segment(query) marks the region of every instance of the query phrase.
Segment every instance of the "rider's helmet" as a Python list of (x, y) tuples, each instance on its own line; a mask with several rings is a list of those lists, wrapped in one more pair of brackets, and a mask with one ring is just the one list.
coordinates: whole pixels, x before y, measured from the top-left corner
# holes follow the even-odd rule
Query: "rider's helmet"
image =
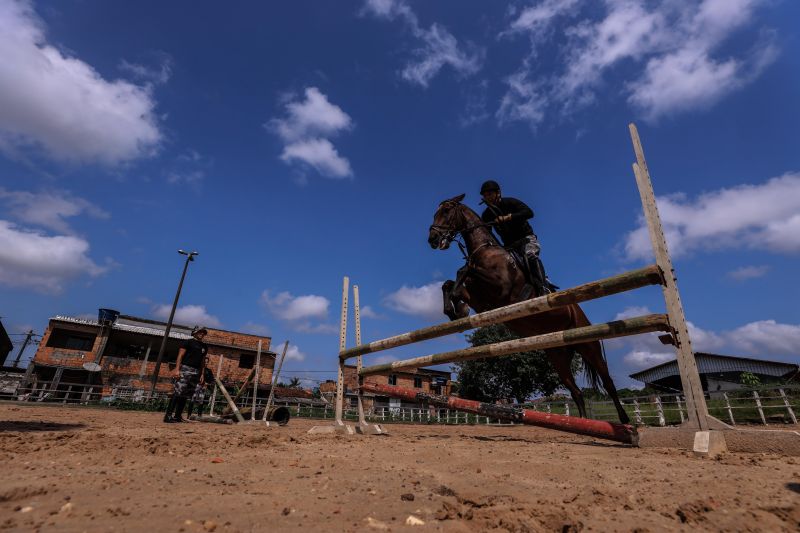
[(482, 195), (488, 192), (493, 191), (500, 191), (500, 185), (496, 181), (492, 180), (486, 180), (482, 185), (480, 190), (480, 194)]
[(202, 332), (203, 334), (207, 334), (208, 332), (205, 326), (201, 326), (197, 325), (192, 330), (191, 334), (193, 337)]

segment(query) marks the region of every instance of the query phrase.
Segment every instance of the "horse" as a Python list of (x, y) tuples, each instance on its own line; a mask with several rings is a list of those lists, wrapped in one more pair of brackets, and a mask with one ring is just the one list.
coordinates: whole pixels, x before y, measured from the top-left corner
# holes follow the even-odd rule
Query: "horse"
[[(530, 290), (524, 273), (510, 252), (500, 245), (488, 225), (469, 207), (461, 203), (465, 193), (439, 203), (428, 233), (428, 243), (434, 250), (446, 250), (459, 235), (464, 239), (462, 247), (468, 263), (460, 270), (456, 279), (443, 282), (444, 313), (452, 320), (468, 316), (470, 308), (479, 313), (512, 304), (529, 297)], [(545, 354), (575, 402), (581, 417), (587, 417), (585, 401), (572, 373), (571, 364), (575, 351), (584, 361), (584, 371), (592, 387), (598, 390), (604, 389), (612, 399), (622, 423), (627, 424), (630, 420), (622, 406), (610, 374), (600, 340), (568, 346), (546, 349)], [(579, 305), (574, 304), (507, 322), (508, 328), (519, 336), (526, 337), (587, 326), (591, 323)]]

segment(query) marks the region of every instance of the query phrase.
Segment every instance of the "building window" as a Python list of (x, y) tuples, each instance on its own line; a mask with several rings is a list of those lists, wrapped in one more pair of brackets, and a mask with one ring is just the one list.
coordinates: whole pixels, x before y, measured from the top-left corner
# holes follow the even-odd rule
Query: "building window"
[(47, 344), (48, 347), (58, 348), (71, 350), (88, 351), (92, 350), (97, 335), (89, 333), (60, 329), (53, 329), (49, 337)]
[(239, 365), (238, 363), (239, 368), (244, 368), (249, 369), (253, 368), (255, 359), (255, 354), (249, 354), (241, 353), (239, 359)]
[(414, 377), (414, 388), (422, 388), (422, 378), (420, 377)]
[(393, 374), (388, 377), (388, 384), (391, 385), (397, 385), (397, 376)]

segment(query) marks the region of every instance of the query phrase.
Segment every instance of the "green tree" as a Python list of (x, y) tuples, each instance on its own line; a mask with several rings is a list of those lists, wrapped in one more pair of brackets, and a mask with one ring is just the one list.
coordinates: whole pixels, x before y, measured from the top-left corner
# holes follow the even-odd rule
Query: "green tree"
[(760, 386), (761, 382), (758, 376), (750, 372), (742, 372), (739, 377), (740, 383), (746, 387), (751, 388), (755, 388)]
[[(535, 393), (550, 395), (562, 385), (558, 377), (542, 351), (526, 352), (508, 356), (459, 362), (452, 364), (458, 375), (459, 393), (461, 397), (484, 402), (493, 402), (503, 399), (514, 399), (521, 404)], [(518, 338), (504, 324), (496, 324), (476, 329), (466, 340), (474, 346), (478, 346), (510, 340)], [(580, 362), (576, 357), (573, 361), (574, 372), (580, 368)]]

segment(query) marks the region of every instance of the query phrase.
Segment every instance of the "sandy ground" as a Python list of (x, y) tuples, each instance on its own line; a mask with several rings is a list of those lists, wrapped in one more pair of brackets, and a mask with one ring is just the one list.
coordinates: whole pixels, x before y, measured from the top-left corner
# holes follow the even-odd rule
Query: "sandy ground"
[(158, 414), (6, 403), (0, 405), (0, 458), (3, 476), (0, 491), (0, 529), (23, 531), (293, 531), (437, 530), (450, 531), (502, 530), (517, 531), (797, 531), (800, 526), (800, 458), (765, 455), (728, 454), (715, 460), (698, 458), (687, 452), (665, 449), (636, 449), (532, 427), (391, 425), (387, 436), (307, 435), (314, 421), (294, 419), (282, 429), (250, 425), (162, 424)]

